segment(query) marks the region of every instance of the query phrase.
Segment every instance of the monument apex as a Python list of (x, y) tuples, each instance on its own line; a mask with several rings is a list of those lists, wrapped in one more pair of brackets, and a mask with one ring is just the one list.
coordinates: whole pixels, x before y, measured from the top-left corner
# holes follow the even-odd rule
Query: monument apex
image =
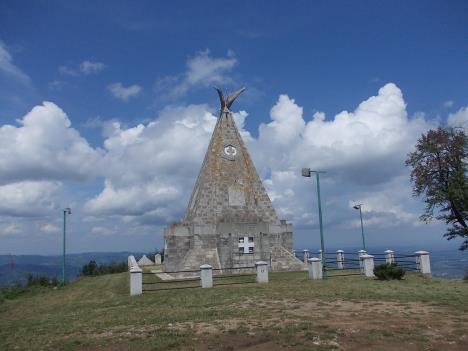
[(255, 261), (262, 260), (269, 262), (273, 270), (302, 269), (304, 264), (292, 255), (293, 238), (292, 225), (278, 218), (274, 208), (257, 172), (235, 123), (230, 108), (234, 101), (246, 88), (242, 88), (225, 97), (221, 90), (216, 87), (220, 100), (220, 114), (212, 135), (202, 166), (197, 179), (184, 217), (180, 222), (170, 225), (165, 230), (165, 271), (189, 270), (198, 269), (201, 264), (209, 264), (216, 268), (252, 266)]

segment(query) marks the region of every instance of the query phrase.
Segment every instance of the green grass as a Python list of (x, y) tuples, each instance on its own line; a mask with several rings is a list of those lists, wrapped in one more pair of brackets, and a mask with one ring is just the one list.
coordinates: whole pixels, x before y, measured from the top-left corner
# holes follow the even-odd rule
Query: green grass
[[(439, 323), (455, 324), (460, 332), (468, 325), (468, 283), (461, 281), (427, 279), (411, 274), (402, 281), (380, 281), (351, 276), (319, 281), (307, 280), (307, 272), (270, 273), (270, 283), (222, 286), (211, 289), (196, 289), (161, 291), (134, 297), (128, 295), (128, 273), (85, 278), (56, 289), (39, 288), (0, 302), (0, 350), (40, 350), (49, 349), (66, 350), (102, 348), (154, 350), (177, 349), (206, 349), (209, 345), (235, 349), (240, 335), (251, 335), (249, 339), (269, 343), (291, 349), (336, 349), (335, 341), (348, 340), (351, 344), (361, 342), (347, 325), (341, 326), (341, 318), (356, 321), (376, 312), (379, 322), (397, 315), (401, 320), (426, 325), (431, 319), (435, 329)], [(369, 334), (363, 340), (368, 343), (386, 342), (390, 339), (396, 342), (411, 340), (412, 336), (397, 328), (388, 331), (384, 322), (380, 327), (369, 320)], [(438, 338), (414, 331), (413, 341), (425, 348)], [(457, 334), (447, 332), (446, 340), (458, 340)], [(226, 342), (218, 344), (221, 337)]]

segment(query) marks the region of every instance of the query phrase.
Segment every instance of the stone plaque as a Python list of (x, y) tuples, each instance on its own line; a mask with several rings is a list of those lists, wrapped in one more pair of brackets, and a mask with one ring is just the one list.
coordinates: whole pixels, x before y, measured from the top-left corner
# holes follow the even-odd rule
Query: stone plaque
[(229, 206), (245, 206), (245, 196), (243, 188), (240, 186), (236, 185), (234, 186), (229, 186), (228, 191), (229, 202)]

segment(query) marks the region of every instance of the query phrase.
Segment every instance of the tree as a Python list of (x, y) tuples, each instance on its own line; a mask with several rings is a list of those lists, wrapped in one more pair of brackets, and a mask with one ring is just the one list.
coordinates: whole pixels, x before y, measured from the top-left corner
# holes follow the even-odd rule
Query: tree
[(413, 186), (413, 195), (417, 197), (422, 196), (426, 204), (425, 211), (420, 217), (421, 220), (428, 221), (434, 218), (438, 220), (444, 220), (448, 226), (447, 231), (444, 235), (448, 241), (458, 237), (464, 238), (459, 250), (464, 250), (468, 248), (468, 180), (467, 176), (468, 144), (468, 138), (462, 130), (456, 130), (452, 128), (446, 129), (440, 127), (435, 130), (430, 130), (419, 139), (415, 151), (410, 153), (406, 161), (406, 165), (412, 168), (411, 173), (411, 179)]

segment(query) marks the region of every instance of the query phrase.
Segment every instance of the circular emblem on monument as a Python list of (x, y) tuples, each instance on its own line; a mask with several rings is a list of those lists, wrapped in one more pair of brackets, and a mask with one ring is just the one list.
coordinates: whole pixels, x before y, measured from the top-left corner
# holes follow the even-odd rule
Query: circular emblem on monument
[(224, 154), (229, 157), (232, 158), (236, 156), (237, 154), (237, 148), (232, 145), (228, 145), (224, 147)]

